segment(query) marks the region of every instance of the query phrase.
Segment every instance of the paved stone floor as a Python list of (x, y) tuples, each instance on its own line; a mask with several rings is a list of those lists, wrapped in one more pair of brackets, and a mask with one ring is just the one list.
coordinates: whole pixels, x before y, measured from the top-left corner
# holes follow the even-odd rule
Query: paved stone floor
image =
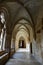
[(42, 65), (38, 62), (37, 62), (33, 56), (27, 52), (23, 52), (17, 51), (9, 60), (5, 65)]

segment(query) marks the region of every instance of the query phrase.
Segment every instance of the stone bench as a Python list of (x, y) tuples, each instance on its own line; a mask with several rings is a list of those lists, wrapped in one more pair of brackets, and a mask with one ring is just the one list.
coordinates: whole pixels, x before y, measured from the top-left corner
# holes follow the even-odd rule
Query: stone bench
[(8, 59), (8, 53), (6, 53), (1, 56), (0, 57), (0, 64), (2, 65), (6, 64), (5, 63)]
[(0, 51), (0, 55), (1, 57), (4, 53), (5, 55), (5, 51)]

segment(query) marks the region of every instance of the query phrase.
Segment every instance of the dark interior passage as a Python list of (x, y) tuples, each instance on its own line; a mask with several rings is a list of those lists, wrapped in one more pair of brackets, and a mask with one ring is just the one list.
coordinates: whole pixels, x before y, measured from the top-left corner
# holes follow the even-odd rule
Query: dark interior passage
[(24, 40), (19, 40), (19, 48), (26, 48), (26, 44), (25, 44)]
[(30, 51), (32, 55), (32, 43), (30, 43)]

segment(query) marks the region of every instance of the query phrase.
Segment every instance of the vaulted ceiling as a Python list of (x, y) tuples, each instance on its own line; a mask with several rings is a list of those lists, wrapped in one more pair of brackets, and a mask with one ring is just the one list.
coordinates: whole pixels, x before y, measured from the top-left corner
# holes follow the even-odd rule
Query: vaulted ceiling
[[(13, 2), (13, 6), (11, 3), (9, 5), (11, 10), (11, 6), (13, 11), (13, 8), (16, 12), (17, 14), (17, 11), (16, 11), (18, 7), (22, 8), (21, 7), (21, 5), (27, 9), (28, 11), (29, 13), (30, 11), (30, 14), (35, 21), (38, 14), (40, 8), (43, 8), (43, 0), (0, 0), (2, 2)], [(14, 2), (18, 2), (19, 4), (19, 7), (18, 5), (17, 3), (15, 7), (14, 4), (15, 6)], [(16, 8), (16, 9), (15, 10), (15, 8)], [(14, 13), (13, 12), (13, 14), (14, 14)]]
[[(20, 20), (18, 19), (25, 19), (29, 22), (31, 22), (29, 23), (33, 25), (34, 23), (34, 27), (37, 21), (36, 20), (39, 13), (39, 10), (42, 9), (43, 11), (43, 0), (0, 0), (0, 4), (4, 3), (2, 4), (4, 4), (3, 8), (4, 6), (7, 7), (10, 13), (10, 21), (7, 23), (11, 25), (8, 26), (9, 31), (11, 29), (9, 28), (13, 29), (16, 22)], [(13, 27), (11, 27), (11, 26), (12, 26)]]

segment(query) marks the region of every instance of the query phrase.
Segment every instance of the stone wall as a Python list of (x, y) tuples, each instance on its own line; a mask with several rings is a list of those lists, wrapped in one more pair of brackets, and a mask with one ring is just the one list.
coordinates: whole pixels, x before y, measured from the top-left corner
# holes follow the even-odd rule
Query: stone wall
[(38, 60), (36, 61), (40, 61), (38, 62), (42, 63), (42, 59), (43, 53), (42, 55), (43, 43), (43, 35), (42, 26), (42, 22), (37, 22), (36, 27), (36, 40), (33, 40), (32, 47), (34, 57)]

